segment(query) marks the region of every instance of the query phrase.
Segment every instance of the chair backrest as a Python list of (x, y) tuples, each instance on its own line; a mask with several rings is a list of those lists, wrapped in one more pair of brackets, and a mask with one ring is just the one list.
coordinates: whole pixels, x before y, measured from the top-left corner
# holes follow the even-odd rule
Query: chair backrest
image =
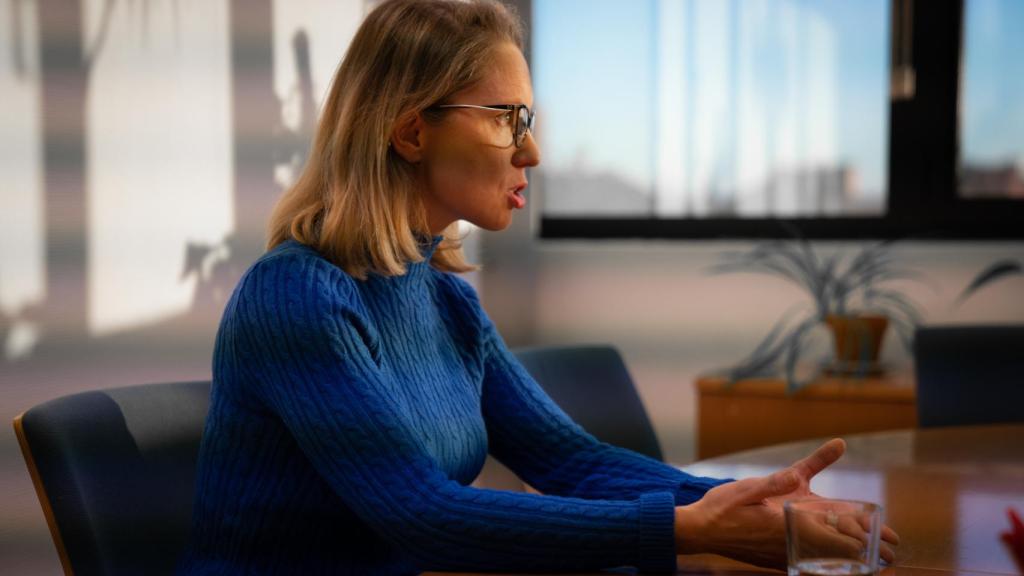
[(1024, 422), (1024, 326), (958, 326), (919, 328), (915, 334), (914, 349), (917, 383), (917, 401), (919, 425), (923, 427), (1014, 422)]
[(513, 351), (520, 362), (555, 402), (572, 418), (586, 430), (602, 441), (638, 452), (659, 460), (664, 458), (653, 428), (625, 364), (617, 350), (610, 346), (581, 346), (577, 347), (551, 347), (521, 348)]
[(55, 399), (31, 408), (14, 420), (15, 430), (66, 574), (171, 574), (187, 540), (190, 527), (198, 449), (208, 409), (211, 383), (207, 381), (145, 385), (86, 392)]

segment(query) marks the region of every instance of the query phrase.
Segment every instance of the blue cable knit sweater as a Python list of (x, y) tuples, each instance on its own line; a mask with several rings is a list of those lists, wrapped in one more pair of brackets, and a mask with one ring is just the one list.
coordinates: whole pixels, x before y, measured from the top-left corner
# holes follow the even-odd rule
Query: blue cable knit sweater
[[(404, 276), (355, 280), (310, 248), (290, 240), (267, 253), (244, 275), (227, 306), (216, 341), (211, 405), (200, 452), (192, 535), (178, 572), (185, 574), (415, 574), (423, 570), (546, 572), (590, 570), (629, 565), (646, 572), (674, 571), (673, 506), (694, 501), (722, 481), (690, 476), (644, 456), (599, 442), (570, 420), (548, 397), (508, 351), (469, 285), (454, 275), (437, 271), (426, 262), (411, 264)], [(488, 451), (545, 495), (495, 491), (468, 486), (479, 473)], [(440, 238), (424, 249), (428, 259)]]

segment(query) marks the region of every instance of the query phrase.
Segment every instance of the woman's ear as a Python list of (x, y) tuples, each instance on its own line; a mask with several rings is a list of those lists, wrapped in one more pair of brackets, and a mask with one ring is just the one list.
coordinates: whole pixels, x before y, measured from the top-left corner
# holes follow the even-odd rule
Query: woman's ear
[(410, 113), (398, 121), (388, 144), (404, 159), (413, 164), (419, 163), (423, 159), (424, 149), (426, 124), (421, 114), (417, 113)]

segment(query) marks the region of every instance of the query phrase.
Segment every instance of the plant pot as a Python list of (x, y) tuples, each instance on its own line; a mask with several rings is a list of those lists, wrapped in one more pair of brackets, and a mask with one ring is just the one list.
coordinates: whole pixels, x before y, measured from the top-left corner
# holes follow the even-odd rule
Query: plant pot
[(836, 365), (842, 371), (860, 371), (877, 368), (880, 351), (889, 320), (885, 315), (863, 314), (854, 316), (828, 315), (825, 320), (833, 335)]

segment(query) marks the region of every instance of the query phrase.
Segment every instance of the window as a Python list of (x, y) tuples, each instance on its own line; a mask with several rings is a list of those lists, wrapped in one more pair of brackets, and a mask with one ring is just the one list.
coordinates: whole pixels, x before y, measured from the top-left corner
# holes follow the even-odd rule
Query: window
[[(541, 193), (541, 237), (757, 237), (789, 235), (794, 228), (807, 237), (828, 238), (919, 236), (926, 237), (1021, 237), (1022, 209), (1004, 206), (1018, 189), (1024, 146), (1024, 107), (1013, 99), (1024, 85), (1020, 59), (1013, 57), (1024, 44), (1011, 33), (1024, 8), (1012, 0), (976, 0), (916, 3), (908, 0), (532, 0), (532, 61), (544, 162), (535, 175)], [(959, 102), (961, 33), (965, 35), (964, 102)], [(981, 28), (996, 22), (997, 34)], [(956, 124), (959, 105), (965, 126)]]
[(962, 127), (959, 190), (959, 197), (984, 199), (1013, 198), (1024, 201), (1024, 102), (1019, 98), (1024, 92), (1024, 62), (1020, 57), (1024, 52), (1024, 39), (1017, 30), (1024, 21), (1024, 4), (1017, 0), (969, 0), (966, 5), (961, 108)]

